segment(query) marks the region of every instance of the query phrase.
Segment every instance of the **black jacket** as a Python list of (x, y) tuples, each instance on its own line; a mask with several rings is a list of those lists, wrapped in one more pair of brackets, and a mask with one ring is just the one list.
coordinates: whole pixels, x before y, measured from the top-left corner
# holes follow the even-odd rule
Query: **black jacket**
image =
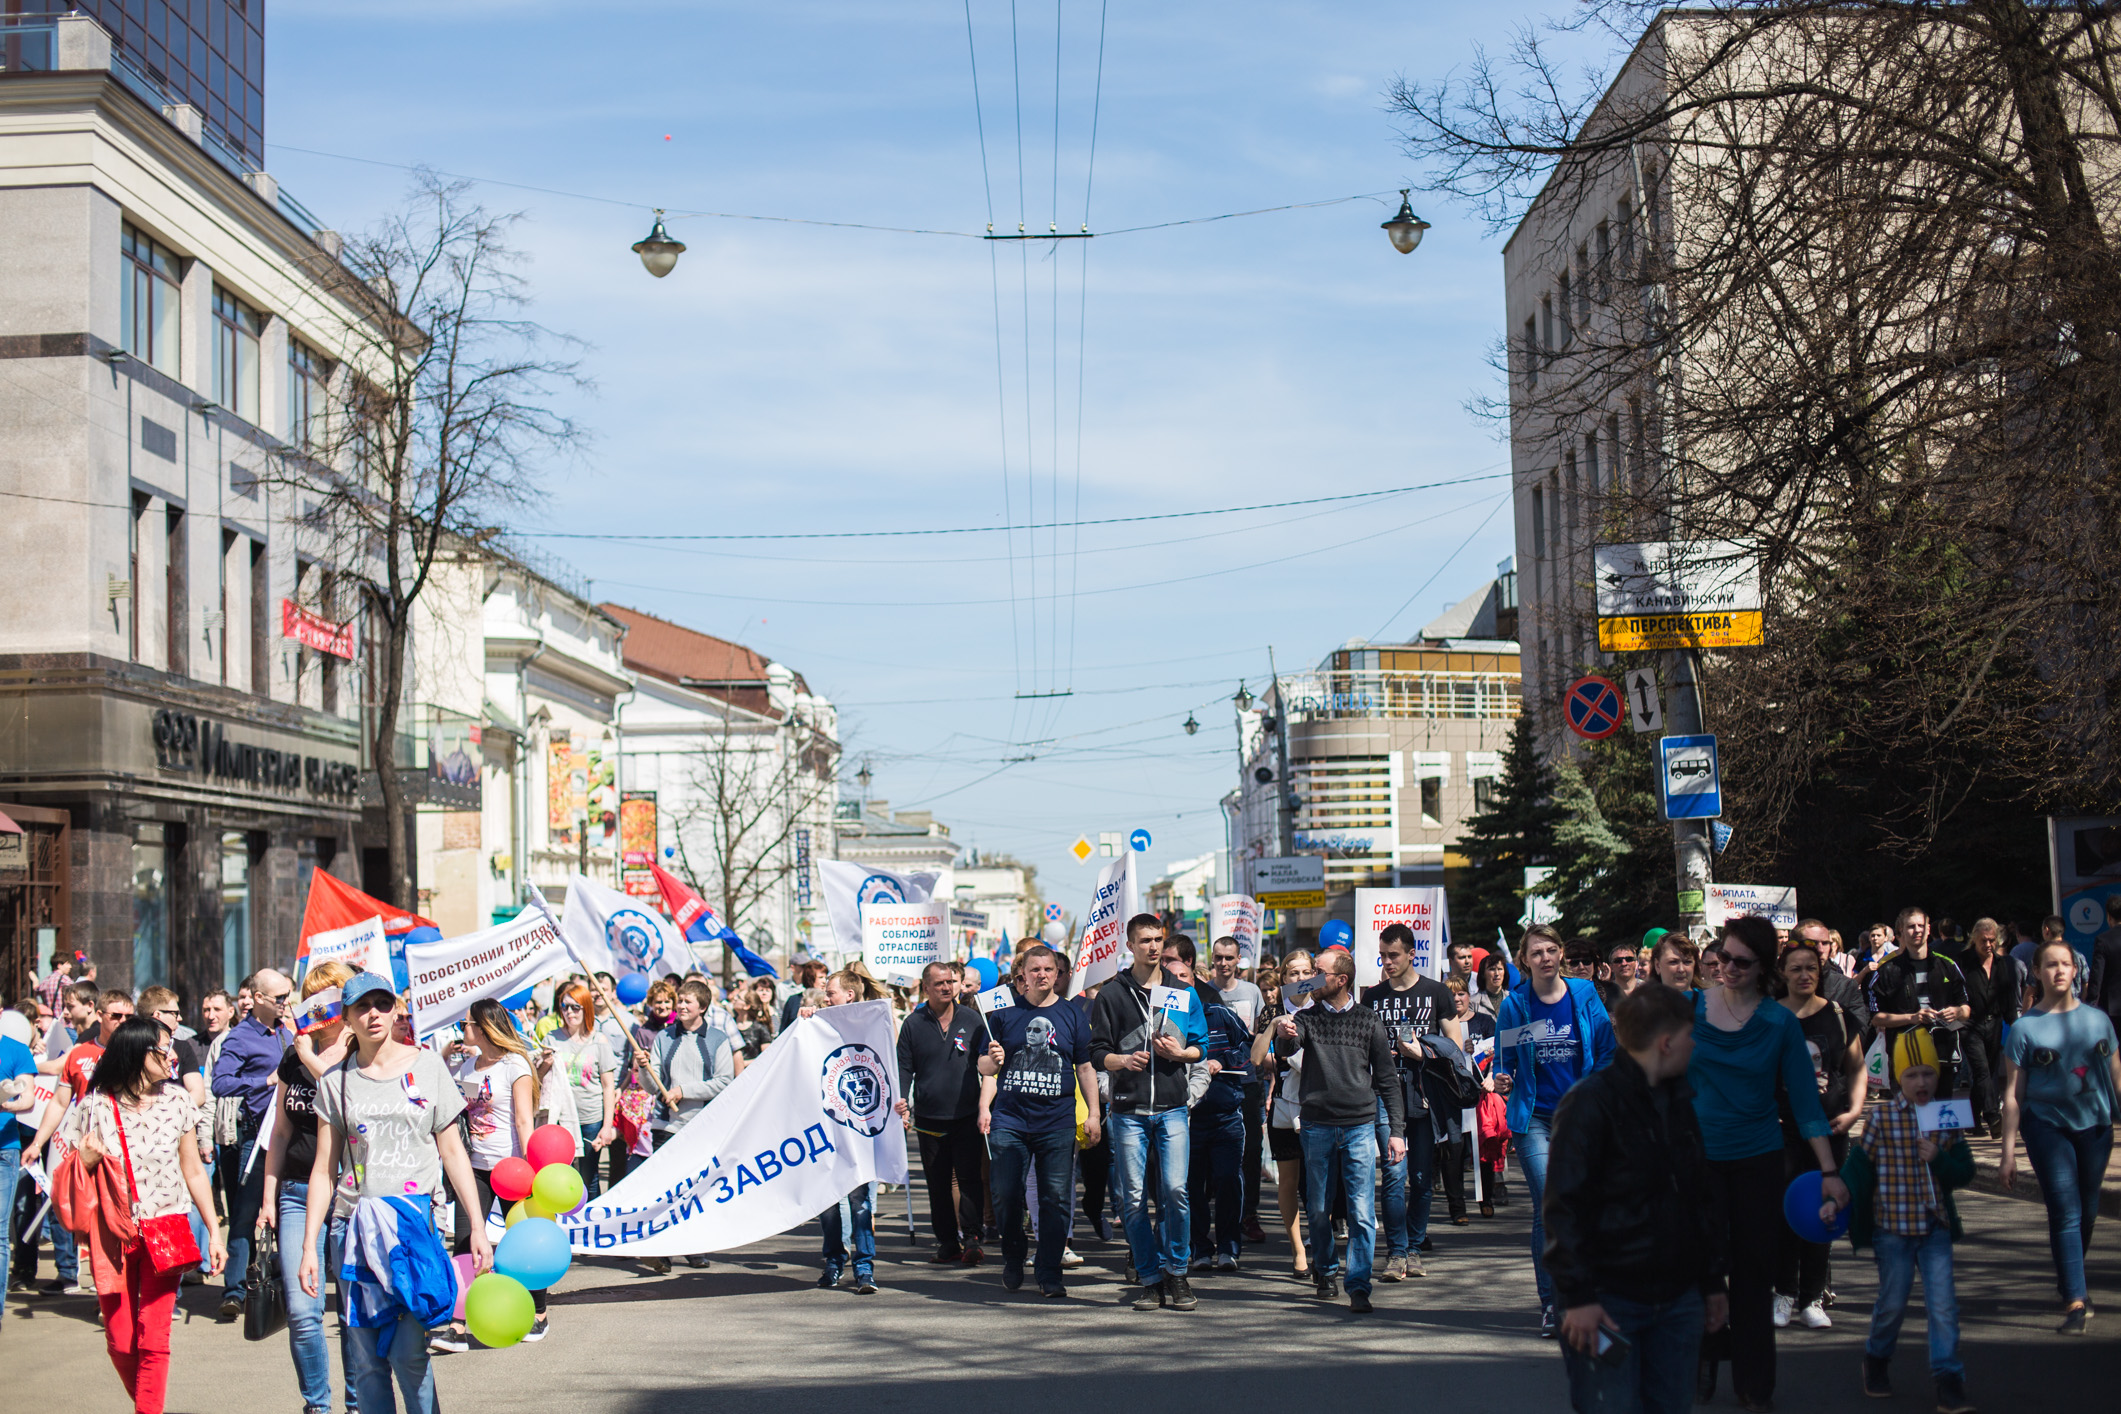
[(1563, 1307), (1586, 1305), (1608, 1293), (1643, 1302), (1667, 1302), (1693, 1287), (1708, 1295), (1724, 1290), (1729, 1237), (1708, 1191), (1707, 1161), (1689, 1086), (1682, 1077), (1665, 1083), (1661, 1110), (1643, 1071), (1625, 1051), (1617, 1051), (1611, 1064), (1584, 1077), (1562, 1097), (1553, 1115), (1543, 1212), (1546, 1236), (1545, 1263)]
[(2115, 1021), (2117, 1028), (2121, 1028), (2121, 925), (2108, 927), (2096, 935), (2091, 952), (2091, 961), (2082, 996), (2083, 1001), (2104, 1011)]
[[(1114, 1113), (1149, 1113), (1187, 1108), (1190, 1063), (1163, 1059), (1151, 1047), (1151, 999), (1147, 989), (1133, 979), (1131, 968), (1123, 967), (1119, 973), (1104, 983), (1094, 1000), (1091, 1013), (1090, 1061), (1095, 1071), (1109, 1074), (1110, 1108)], [(1107, 1071), (1107, 1058), (1114, 1052), (1128, 1054), (1146, 1049), (1152, 1051), (1148, 1069)], [(1184, 986), (1171, 972), (1161, 970), (1157, 984), (1172, 987)]]
[(901, 1026), (897, 1042), (900, 1094), (909, 1096), (914, 1121), (941, 1124), (969, 1117), (977, 1113), (980, 1081), (975, 1064), (990, 1040), (978, 1007), (955, 1003), (948, 1035), (944, 1033), (926, 1002), (909, 1014)]
[(1995, 954), (1988, 972), (1984, 973), (1979, 960), (1971, 950), (1956, 959), (1967, 991), (1968, 1003), (1972, 1008), (1970, 1025), (1985, 1034), (1994, 1035), (2002, 1025), (2016, 1020), (2020, 1010), (2021, 984), (2018, 965), (2008, 952), (2000, 951)]
[(1839, 1005), (1847, 1012), (1858, 1030), (1867, 1030), (1870, 1024), (1871, 1012), (1863, 987), (1837, 967), (1827, 963), (1822, 969), (1819, 990), (1826, 999)]
[(1874, 971), (1869, 990), (1873, 1013), (1908, 1015), (1918, 1011), (1921, 1004), (1913, 977), (1917, 968), (1926, 966), (1930, 975), (1927, 991), (1928, 1005), (1938, 1009), (1970, 1004), (1966, 982), (1956, 962), (1932, 947), (1924, 963), (1917, 963), (1906, 949), (1895, 952)]

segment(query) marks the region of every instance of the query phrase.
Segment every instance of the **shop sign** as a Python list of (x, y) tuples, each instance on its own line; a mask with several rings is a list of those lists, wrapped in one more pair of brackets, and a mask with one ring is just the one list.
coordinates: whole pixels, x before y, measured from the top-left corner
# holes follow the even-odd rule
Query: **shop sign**
[(231, 740), (227, 726), (175, 709), (157, 709), (151, 719), (157, 765), (165, 770), (191, 772), (212, 780), (251, 785), (265, 790), (296, 791), (340, 801), (352, 800), (358, 792), (361, 774), (355, 763), (328, 759)]
[(282, 604), (283, 636), (313, 650), (351, 661), (356, 655), (353, 623), (337, 624), (284, 598)]

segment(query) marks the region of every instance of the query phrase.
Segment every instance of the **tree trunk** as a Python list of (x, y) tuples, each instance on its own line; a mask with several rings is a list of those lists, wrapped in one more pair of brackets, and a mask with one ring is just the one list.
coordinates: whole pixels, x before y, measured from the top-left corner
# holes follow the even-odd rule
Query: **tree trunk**
[(376, 716), (370, 744), (385, 819), (388, 863), (384, 902), (417, 913), (409, 896), (409, 846), (402, 787), (395, 768), (395, 734), (402, 696), (408, 617), (403, 612), (390, 615), (385, 642), (384, 689), (376, 705)]

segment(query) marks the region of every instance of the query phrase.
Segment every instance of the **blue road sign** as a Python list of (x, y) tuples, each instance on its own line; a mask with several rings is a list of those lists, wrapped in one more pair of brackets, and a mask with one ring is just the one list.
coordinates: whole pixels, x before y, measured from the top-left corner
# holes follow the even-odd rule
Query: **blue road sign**
[(1619, 729), (1625, 718), (1624, 700), (1617, 686), (1607, 678), (1587, 675), (1571, 684), (1564, 697), (1565, 717), (1571, 729), (1587, 739), (1600, 740), (1610, 736)]
[(1146, 852), (1151, 848), (1152, 839), (1149, 831), (1143, 828), (1137, 828), (1130, 835), (1129, 840), (1131, 848), (1137, 852)]
[(1660, 739), (1662, 790), (1666, 819), (1713, 819), (1721, 815), (1721, 791), (1716, 739), (1712, 734), (1686, 736), (1667, 736)]

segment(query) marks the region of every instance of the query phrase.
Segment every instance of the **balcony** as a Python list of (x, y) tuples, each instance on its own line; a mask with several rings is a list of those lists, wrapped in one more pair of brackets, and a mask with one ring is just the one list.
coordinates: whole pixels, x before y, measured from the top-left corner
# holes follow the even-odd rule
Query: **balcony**
[[(481, 718), (426, 702), (400, 708), (393, 761), (407, 804), (436, 806), (452, 810), (481, 809), (483, 768)], [(361, 714), (362, 805), (369, 806), (382, 803), (372, 750), (378, 712), (373, 704), (363, 704)]]
[(1516, 672), (1380, 669), (1283, 675), (1277, 687), (1292, 722), (1388, 718), (1411, 719), (1438, 718), (1509, 720), (1521, 712), (1521, 678)]

